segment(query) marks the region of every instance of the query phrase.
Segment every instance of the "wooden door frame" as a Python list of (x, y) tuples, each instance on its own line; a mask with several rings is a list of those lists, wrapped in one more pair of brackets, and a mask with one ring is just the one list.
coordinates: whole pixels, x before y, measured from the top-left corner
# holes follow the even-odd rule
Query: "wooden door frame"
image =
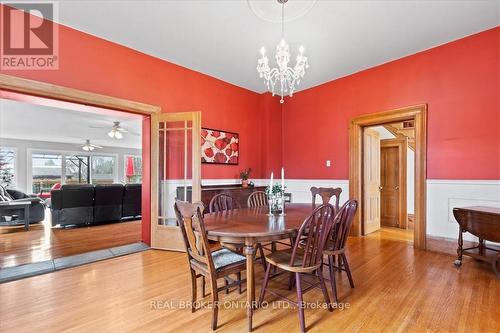
[(381, 125), (400, 121), (411, 120), (415, 120), (415, 217), (414, 240), (414, 247), (420, 249), (426, 249), (426, 168), (427, 124), (427, 104), (421, 104), (377, 113), (359, 116), (351, 120), (349, 124), (349, 194), (350, 198), (358, 200), (359, 207), (354, 219), (351, 231), (351, 235), (358, 236), (362, 234), (362, 218), (363, 204), (362, 199), (363, 165), (362, 160), (363, 154), (363, 127)]
[(403, 138), (397, 138), (381, 140), (380, 145), (381, 153), (383, 148), (394, 147), (398, 148), (398, 156), (399, 178), (398, 180), (399, 186), (398, 194), (399, 198), (398, 213), (398, 217), (400, 222), (399, 227), (405, 229), (407, 228), (407, 153), (408, 145), (407, 138), (405, 137)]
[[(159, 148), (159, 135), (160, 129), (158, 124), (162, 121), (170, 121), (174, 122), (187, 121), (192, 121), (192, 141), (193, 147), (201, 147), (201, 111), (192, 111), (194, 112), (171, 113), (163, 113), (152, 116), (151, 123), (151, 164), (155, 166), (155, 170), (151, 172), (151, 191), (157, 196), (155, 200), (151, 202), (151, 247), (157, 249), (177, 251), (185, 251), (182, 234), (179, 226), (174, 226), (166, 225), (158, 226), (158, 215), (159, 207), (158, 194), (160, 189), (159, 170), (159, 163), (160, 159)], [(201, 201), (201, 149), (195, 149), (192, 154), (192, 195), (191, 202)], [(162, 235), (158, 234), (156, 230), (162, 230)], [(159, 244), (168, 244), (166, 247)]]
[[(0, 91), (4, 91), (44, 98), (60, 101), (79, 104), (84, 106), (88, 106), (132, 113), (150, 117), (151, 124), (161, 112), (161, 107), (134, 101), (85, 91), (66, 87), (43, 82), (21, 78), (4, 74), (0, 74)], [(158, 201), (158, 194), (155, 190), (153, 175), (158, 174), (158, 165), (150, 162), (150, 207), (153, 203)], [(156, 142), (158, 133), (154, 133), (151, 126), (150, 136), (151, 142)], [(152, 150), (149, 157), (152, 158)], [(154, 220), (150, 219), (149, 224)]]

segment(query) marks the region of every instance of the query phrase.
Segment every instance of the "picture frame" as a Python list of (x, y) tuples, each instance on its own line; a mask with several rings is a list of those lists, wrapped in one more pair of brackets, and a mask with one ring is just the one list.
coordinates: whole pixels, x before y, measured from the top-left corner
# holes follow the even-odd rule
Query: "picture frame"
[(237, 165), (239, 164), (240, 151), (239, 146), (239, 133), (209, 128), (202, 128), (201, 133), (201, 162), (205, 164), (214, 164)]

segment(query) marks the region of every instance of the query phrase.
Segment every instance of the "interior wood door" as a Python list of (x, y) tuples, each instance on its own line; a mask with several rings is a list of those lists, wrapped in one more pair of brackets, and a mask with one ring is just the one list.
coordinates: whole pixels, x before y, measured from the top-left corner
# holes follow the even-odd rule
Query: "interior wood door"
[(185, 247), (180, 229), (175, 218), (174, 205), (177, 186), (184, 186), (184, 197), (178, 199), (187, 201), (187, 187), (192, 186), (191, 202), (201, 201), (201, 112), (187, 112), (185, 113), (164, 113), (156, 115), (152, 120), (151, 130), (152, 162), (158, 166), (156, 174), (151, 174), (152, 184), (152, 213), (151, 242), (153, 248), (180, 251), (185, 251)]
[(384, 226), (397, 227), (407, 229), (407, 156), (408, 142), (407, 138), (395, 138), (391, 139), (381, 140), (381, 224)]
[(363, 228), (364, 226), (363, 234), (365, 235), (380, 229), (380, 136), (378, 132), (365, 127), (363, 137), (363, 172), (364, 176), (363, 189), (363, 200), (364, 204), (363, 215)]
[(400, 176), (399, 159), (399, 151), (398, 147), (394, 147), (381, 147), (381, 225), (391, 227), (400, 227), (399, 214), (399, 208), (400, 204), (399, 199), (399, 180)]

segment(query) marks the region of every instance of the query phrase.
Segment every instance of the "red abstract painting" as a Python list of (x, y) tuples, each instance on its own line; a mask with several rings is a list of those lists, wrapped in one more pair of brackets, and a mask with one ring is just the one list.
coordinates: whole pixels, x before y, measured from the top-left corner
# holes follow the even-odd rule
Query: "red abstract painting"
[(201, 132), (202, 158), (202, 163), (226, 164), (237, 165), (239, 161), (239, 135), (236, 133), (227, 132), (206, 128), (202, 128)]

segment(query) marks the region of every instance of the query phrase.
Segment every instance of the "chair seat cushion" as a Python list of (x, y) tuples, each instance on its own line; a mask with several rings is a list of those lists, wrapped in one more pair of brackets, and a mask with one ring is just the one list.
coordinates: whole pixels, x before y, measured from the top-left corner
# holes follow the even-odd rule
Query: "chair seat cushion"
[(271, 264), (285, 270), (295, 272), (311, 272), (317, 269), (321, 264), (321, 262), (313, 266), (302, 267), (302, 263), (304, 255), (304, 250), (298, 247), (294, 262), (291, 266), (290, 263), (293, 250), (292, 248), (280, 251), (274, 252), (266, 256), (266, 261)]
[(234, 264), (246, 261), (246, 260), (245, 256), (239, 254), (228, 249), (224, 248), (219, 250), (212, 252), (212, 257), (215, 269), (218, 270), (224, 267)]

